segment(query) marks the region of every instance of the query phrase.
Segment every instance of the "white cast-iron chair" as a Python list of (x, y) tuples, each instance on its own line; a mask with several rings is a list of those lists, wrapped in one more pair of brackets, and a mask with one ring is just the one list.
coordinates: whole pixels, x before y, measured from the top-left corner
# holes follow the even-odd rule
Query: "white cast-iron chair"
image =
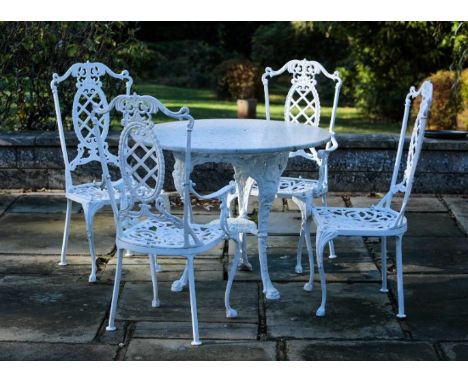
[[(129, 95), (133, 81), (126, 69), (119, 74), (114, 72), (105, 65), (97, 62), (75, 63), (61, 76), (55, 73), (50, 85), (52, 90), (60, 139), (61, 146), (65, 167), (65, 195), (67, 199), (67, 204), (64, 233), (61, 254), (60, 265), (67, 266), (67, 248), (72, 208), (72, 201), (82, 204), (84, 214), (92, 264), (92, 269), (89, 278), (89, 282), (96, 282), (96, 258), (94, 242), (93, 222), (95, 213), (104, 206), (110, 204), (109, 195), (102, 182), (74, 184), (72, 174), (78, 167), (94, 161), (100, 162), (100, 156), (94, 135), (95, 131), (93, 125), (94, 107), (107, 107), (108, 103), (102, 88), (101, 78), (106, 75), (125, 82), (126, 91)], [(58, 85), (70, 77), (76, 78), (76, 93), (74, 97), (71, 116), (75, 134), (78, 141), (77, 154), (73, 160), (69, 162), (58, 91)], [(105, 142), (109, 129), (109, 114), (99, 116), (97, 120), (101, 138)], [(109, 152), (107, 143), (105, 143), (103, 154), (106, 161), (116, 166), (118, 165), (118, 158)], [(119, 188), (122, 181), (112, 183), (117, 200), (120, 196)]]
[[(335, 88), (333, 105), (329, 128), (331, 139), (322, 151), (311, 147), (308, 152), (301, 150), (290, 153), (290, 158), (299, 156), (316, 163), (319, 167), (319, 174), (318, 179), (311, 179), (288, 177), (281, 177), (276, 197), (292, 199), (300, 208), (302, 220), (300, 235), (297, 251), (297, 261), (295, 269), (296, 273), (302, 273), (302, 251), (305, 239), (308, 252), (310, 267), (313, 271), (313, 249), (310, 237), (311, 212), (313, 207), (313, 199), (321, 197), (324, 206), (327, 206), (328, 178), (328, 157), (331, 152), (337, 149), (338, 145), (335, 136), (334, 128), (340, 90), (342, 81), (337, 70), (332, 75), (318, 62), (305, 60), (291, 60), (276, 72), (267, 66), (262, 78), (264, 89), (265, 99), (266, 119), (270, 121), (269, 90), (269, 79), (282, 74), (286, 71), (292, 75), (291, 81), (292, 85), (287, 95), (284, 110), (284, 120), (290, 123), (300, 123), (319, 127), (321, 106), (316, 86), (317, 82), (316, 76), (322, 75), (335, 83)], [(252, 181), (248, 186), (247, 194), (258, 196), (258, 186)], [(244, 248), (242, 262), (250, 268)], [(335, 257), (333, 242), (330, 242), (330, 257)], [(307, 283), (303, 289), (310, 291), (313, 287), (313, 283)]]
[[(382, 282), (380, 291), (384, 293), (388, 292), (387, 285), (387, 266), (386, 262), (387, 252), (387, 237), (396, 237), (396, 256), (398, 307), (397, 318), (405, 318), (402, 261), (402, 238), (407, 229), (407, 220), (405, 216), (405, 212), (412, 188), (416, 168), (422, 147), (429, 109), (432, 101), (432, 83), (426, 80), (418, 91), (412, 86), (406, 98), (404, 115), (397, 154), (389, 191), (376, 205), (369, 208), (344, 208), (318, 207), (313, 209), (313, 218), (317, 226), (316, 247), (316, 254), (322, 292), (322, 299), (320, 307), (316, 311), (316, 316), (324, 316), (326, 307), (326, 280), (323, 263), (323, 252), (326, 244), (338, 236), (365, 236), (381, 238), (381, 262)], [(411, 104), (411, 100), (421, 95), (421, 102), (410, 139), (405, 169), (402, 180), (398, 182), (399, 171), (405, 143), (405, 138)], [(398, 193), (403, 193), (402, 205), (398, 212), (391, 208), (392, 197)]]
[[(120, 200), (120, 210), (116, 202), (106, 161), (101, 160), (104, 177), (108, 188), (116, 226), (117, 263), (111, 308), (107, 330), (115, 330), (115, 319), (122, 268), (123, 249), (133, 252), (148, 254), (153, 284), (153, 307), (159, 307), (157, 277), (154, 267), (154, 259), (155, 255), (185, 257), (187, 261), (193, 332), (193, 346), (202, 344), (199, 338), (193, 261), (196, 255), (209, 250), (225, 239), (233, 239), (236, 243), (236, 253), (230, 271), (225, 296), (226, 317), (237, 317), (237, 312), (230, 307), (230, 293), (240, 256), (240, 234), (245, 233), (256, 234), (257, 228), (254, 222), (242, 218), (228, 219), (230, 211), (227, 202), (227, 195), (236, 191), (234, 182), (216, 192), (203, 196), (196, 192), (190, 179), (191, 159), (191, 135), (194, 123), (188, 108), (184, 107), (177, 112), (170, 111), (156, 99), (150, 96), (122, 95), (116, 97), (106, 109), (99, 111), (106, 114), (113, 108), (123, 113), (122, 125), (124, 126), (119, 142), (119, 164), (123, 182), (123, 189)], [(175, 119), (188, 121), (186, 137), (179, 137), (174, 139), (186, 139), (185, 166), (183, 189), (184, 213), (182, 219), (173, 215), (168, 211), (162, 192), (165, 170), (164, 156), (155, 133), (156, 126), (151, 119), (158, 112)], [(190, 193), (201, 199), (209, 199), (218, 198), (221, 202), (221, 213), (220, 218), (207, 224), (197, 224), (193, 222)], [(100, 136), (96, 134), (99, 149), (102, 155), (105, 150)]]

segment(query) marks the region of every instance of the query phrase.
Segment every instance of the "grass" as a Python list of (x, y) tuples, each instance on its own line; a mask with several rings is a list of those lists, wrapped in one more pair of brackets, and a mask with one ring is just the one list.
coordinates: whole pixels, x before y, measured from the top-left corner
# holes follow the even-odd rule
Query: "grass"
[[(142, 83), (134, 85), (135, 91), (140, 94), (152, 95), (162, 101), (165, 105), (171, 109), (177, 109), (183, 106), (189, 106), (192, 115), (196, 119), (215, 118), (236, 118), (236, 112), (237, 106), (235, 102), (218, 100), (212, 90), (206, 89), (198, 89), (182, 88), (152, 84), (153, 83)], [(351, 107), (338, 107), (335, 129), (336, 133), (399, 133), (400, 127), (398, 123), (389, 123), (372, 121), (365, 117), (357, 108)], [(271, 119), (283, 120), (284, 99), (285, 95), (273, 94), (270, 101), (270, 111)], [(326, 106), (322, 106), (321, 111), (321, 127), (328, 127), (331, 113), (331, 107)], [(264, 104), (257, 105), (257, 118), (261, 119), (265, 118), (265, 109)]]

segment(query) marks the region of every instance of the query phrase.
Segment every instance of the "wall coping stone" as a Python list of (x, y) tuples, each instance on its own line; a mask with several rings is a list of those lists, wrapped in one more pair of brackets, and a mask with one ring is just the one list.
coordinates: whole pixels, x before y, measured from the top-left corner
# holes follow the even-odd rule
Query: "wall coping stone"
[[(340, 148), (349, 149), (396, 149), (398, 144), (399, 135), (395, 134), (337, 134), (337, 140)], [(38, 146), (60, 146), (60, 142), (58, 132), (52, 132), (32, 131), (30, 132), (0, 133), (0, 146), (15, 146), (19, 147)], [(423, 148), (426, 151), (468, 151), (468, 140), (443, 140), (439, 139), (425, 138)], [(66, 132), (67, 146), (71, 147), (76, 146), (78, 142), (74, 132)], [(111, 132), (108, 137), (108, 141), (111, 146), (117, 146), (119, 139), (119, 132)], [(409, 142), (409, 138), (406, 138), (406, 146)]]

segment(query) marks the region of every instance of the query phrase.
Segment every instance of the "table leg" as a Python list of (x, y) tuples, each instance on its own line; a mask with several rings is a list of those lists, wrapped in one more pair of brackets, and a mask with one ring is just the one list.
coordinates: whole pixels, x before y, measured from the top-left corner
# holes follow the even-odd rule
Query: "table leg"
[[(259, 210), (258, 213), (258, 249), (261, 275), (263, 286), (263, 292), (267, 299), (279, 299), (280, 295), (277, 289), (273, 286), (268, 272), (267, 253), (268, 222), (272, 205), (276, 195), (279, 183), (280, 177), (286, 166), (289, 153), (275, 153), (262, 156), (256, 156), (247, 160), (241, 161), (237, 160), (234, 166), (236, 174), (236, 179), (241, 181), (239, 188), (245, 188), (249, 176), (257, 182), (259, 192), (258, 197)], [(245, 208), (245, 202), (238, 201)], [(243, 198), (249, 198), (245, 194), (244, 192)]]

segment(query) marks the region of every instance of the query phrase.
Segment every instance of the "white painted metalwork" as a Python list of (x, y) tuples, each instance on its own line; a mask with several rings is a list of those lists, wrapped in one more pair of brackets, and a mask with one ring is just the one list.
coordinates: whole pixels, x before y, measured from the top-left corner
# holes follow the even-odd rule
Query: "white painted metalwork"
[[(313, 209), (313, 218), (317, 226), (316, 247), (316, 254), (322, 292), (322, 302), (316, 313), (317, 316), (324, 316), (326, 307), (326, 281), (323, 263), (323, 251), (326, 244), (338, 236), (375, 236), (381, 238), (382, 264), (382, 279), (381, 292), (388, 292), (387, 286), (386, 245), (387, 237), (396, 237), (396, 260), (397, 276), (398, 310), (397, 317), (405, 318), (402, 260), (402, 238), (407, 229), (407, 221), (405, 215), (405, 210), (410, 196), (417, 164), (422, 147), (429, 109), (432, 101), (432, 84), (426, 80), (418, 91), (412, 86), (406, 98), (404, 115), (394, 169), (389, 191), (376, 205), (369, 208), (344, 208), (318, 207)], [(405, 168), (402, 180), (398, 182), (399, 171), (402, 158), (409, 115), (412, 100), (421, 95), (421, 105), (411, 135)], [(393, 196), (398, 193), (403, 193), (402, 205), (399, 211), (391, 210), (391, 203)], [(313, 283), (313, 272), (311, 272), (309, 282)]]
[[(284, 110), (284, 120), (291, 124), (302, 124), (319, 127), (321, 106), (317, 86), (317, 76), (322, 75), (335, 83), (335, 89), (332, 113), (329, 128), (331, 139), (322, 150), (317, 150), (313, 147), (293, 151), (289, 154), (290, 158), (299, 156), (316, 163), (319, 167), (319, 174), (318, 179), (308, 179), (289, 177), (281, 177), (279, 183), (276, 197), (292, 199), (298, 206), (301, 212), (302, 221), (295, 269), (296, 273), (302, 273), (302, 253), (304, 242), (306, 242), (310, 266), (313, 267), (313, 249), (309, 239), (304, 234), (307, 230), (310, 234), (310, 226), (307, 218), (311, 216), (313, 198), (322, 197), (323, 206), (327, 206), (328, 178), (328, 157), (330, 153), (337, 149), (338, 145), (335, 136), (334, 128), (340, 90), (342, 81), (337, 71), (331, 74), (318, 62), (305, 60), (291, 60), (277, 71), (267, 67), (262, 77), (265, 96), (266, 120), (270, 120), (269, 89), (269, 79), (287, 72), (292, 76), (290, 88), (286, 98)], [(250, 195), (258, 196), (258, 187), (256, 183), (251, 181), (250, 185)], [(335, 257), (333, 242), (330, 242), (330, 257)], [(312, 291), (313, 284), (307, 284), (305, 290)]]
[[(106, 160), (101, 160), (103, 172), (115, 218), (116, 229), (117, 265), (111, 309), (107, 330), (115, 330), (115, 317), (121, 276), (123, 250), (148, 254), (153, 282), (153, 307), (159, 307), (160, 303), (158, 295), (157, 278), (154, 266), (155, 255), (186, 257), (187, 261), (187, 276), (189, 284), (193, 331), (193, 345), (200, 345), (193, 263), (195, 256), (212, 248), (224, 239), (233, 239), (236, 244), (236, 252), (229, 275), (225, 296), (226, 317), (236, 317), (238, 312), (230, 306), (230, 293), (240, 255), (240, 235), (245, 233), (256, 234), (256, 224), (243, 218), (227, 219), (230, 213), (227, 198), (228, 194), (236, 191), (234, 182), (209, 195), (202, 195), (196, 192), (190, 177), (192, 167), (191, 158), (191, 144), (194, 121), (186, 107), (181, 108), (178, 112), (172, 112), (156, 99), (150, 96), (135, 96), (124, 95), (116, 97), (107, 108), (101, 109), (98, 113), (107, 113), (113, 108), (123, 114), (122, 124), (124, 128), (119, 143), (119, 164), (123, 181), (123, 190), (120, 201), (120, 209), (117, 205)], [(162, 148), (157, 137), (158, 126), (153, 123), (152, 116), (160, 112), (167, 117), (183, 121), (184, 130), (174, 139), (185, 142), (183, 155), (186, 159), (183, 167), (180, 184), (184, 207), (183, 217), (179, 218), (171, 214), (161, 193), (164, 180), (165, 166)], [(221, 211), (220, 218), (207, 224), (197, 224), (193, 222), (190, 194), (204, 200), (216, 198), (221, 201)], [(100, 153), (104, 155), (105, 149), (101, 137), (96, 134)], [(100, 128), (96, 117), (95, 129)]]
[[(240, 202), (240, 218), (247, 218), (248, 193), (253, 179), (257, 183), (259, 192), (258, 231), (258, 249), (263, 287), (263, 292), (267, 299), (277, 299), (281, 296), (270, 280), (267, 263), (266, 244), (268, 233), (268, 220), (272, 204), (278, 189), (280, 177), (286, 166), (290, 152), (325, 144), (332, 138), (329, 132), (318, 127), (299, 124), (290, 124), (284, 121), (274, 121), (239, 119), (196, 120), (192, 138), (192, 146), (191, 167), (204, 163), (215, 162), (229, 163), (234, 167), (236, 184)], [(179, 193), (183, 195), (184, 171), (186, 164), (184, 143), (179, 139), (186, 127), (181, 122), (161, 123), (154, 130), (163, 149), (172, 151), (175, 159), (173, 175), (175, 187)], [(173, 283), (172, 291), (179, 291), (186, 285), (188, 270), (186, 270), (181, 278)], [(247, 268), (251, 267), (246, 256), (240, 260)], [(246, 254), (244, 239), (241, 257)]]
[[(119, 74), (114, 72), (102, 63), (89, 62), (83, 63), (77, 63), (73, 65), (61, 76), (55, 73), (50, 84), (53, 96), (63, 158), (65, 166), (65, 193), (67, 200), (67, 206), (63, 242), (61, 253), (60, 265), (67, 265), (66, 258), (70, 223), (71, 219), (72, 201), (82, 204), (84, 214), (92, 264), (92, 269), (89, 278), (89, 282), (96, 282), (96, 259), (94, 241), (93, 222), (95, 213), (104, 206), (110, 203), (109, 195), (102, 182), (96, 182), (81, 184), (74, 184), (72, 174), (78, 167), (93, 161), (100, 161), (100, 155), (98, 149), (92, 120), (94, 115), (94, 107), (107, 107), (108, 103), (102, 88), (101, 78), (106, 75), (119, 80), (125, 81), (126, 93), (129, 94), (133, 81), (128, 72), (124, 70)], [(58, 91), (58, 85), (70, 77), (76, 78), (76, 90), (71, 113), (74, 132), (78, 141), (77, 154), (73, 160), (69, 161)], [(109, 115), (102, 115), (97, 119), (97, 123), (102, 141), (105, 142), (109, 129)], [(108, 144), (104, 142), (104, 150), (102, 154), (108, 163), (118, 166), (118, 158), (108, 151)], [(114, 181), (112, 185), (117, 199), (119, 199), (121, 181)]]

